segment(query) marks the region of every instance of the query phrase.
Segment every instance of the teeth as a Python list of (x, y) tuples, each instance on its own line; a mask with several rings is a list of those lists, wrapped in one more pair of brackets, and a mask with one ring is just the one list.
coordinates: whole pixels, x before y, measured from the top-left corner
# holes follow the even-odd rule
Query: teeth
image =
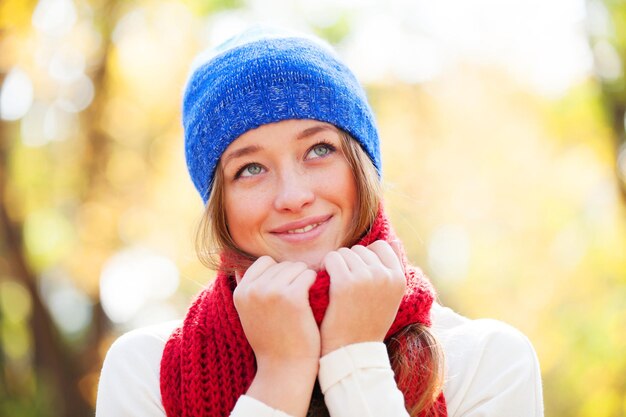
[(313, 229), (319, 225), (321, 223), (317, 223), (315, 224), (309, 225), (304, 227), (304, 228), (295, 229), (287, 231), (288, 234), (292, 234), (303, 233), (307, 232)]

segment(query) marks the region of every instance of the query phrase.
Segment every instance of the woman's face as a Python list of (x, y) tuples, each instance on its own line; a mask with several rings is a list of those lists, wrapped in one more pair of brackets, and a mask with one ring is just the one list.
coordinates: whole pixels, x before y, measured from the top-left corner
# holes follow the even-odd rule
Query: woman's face
[(333, 125), (313, 120), (287, 120), (262, 126), (247, 132), (231, 143), (222, 156), (220, 166), (224, 174), (224, 196), (226, 215), (230, 233), (236, 245), (244, 251), (255, 256), (269, 255), (277, 261), (303, 261), (313, 268), (318, 269), (324, 256), (342, 245), (350, 229), (357, 205), (356, 184), (353, 174), (341, 150), (341, 139), (339, 131)]

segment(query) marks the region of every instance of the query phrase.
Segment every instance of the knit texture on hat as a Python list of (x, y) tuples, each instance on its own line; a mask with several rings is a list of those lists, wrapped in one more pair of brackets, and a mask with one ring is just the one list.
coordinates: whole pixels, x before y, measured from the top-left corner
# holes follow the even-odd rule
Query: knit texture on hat
[[(234, 278), (221, 272), (210, 287), (202, 291), (192, 304), (181, 327), (174, 331), (167, 342), (162, 357), (160, 372), (160, 386), (163, 405), (168, 417), (222, 417), (230, 414), (238, 398), (246, 392), (255, 375), (256, 367), (254, 353), (247, 340), (233, 302)], [(409, 324), (419, 323), (430, 326), (430, 311), (434, 296), (432, 285), (419, 269), (406, 265), (406, 259), (403, 254), (407, 283), (407, 287), (396, 317), (386, 336), (386, 342), (395, 334)], [(330, 278), (325, 271), (320, 271), (310, 291), (309, 300), (316, 320), (319, 326), (328, 307)], [(369, 232), (358, 244), (367, 245), (381, 239), (391, 241), (396, 239), (385, 216), (381, 212)], [(403, 393), (407, 408), (415, 405), (423, 389), (419, 384), (420, 360), (414, 360), (415, 377), (404, 381), (399, 387)], [(426, 416), (447, 416), (445, 398), (442, 392), (429, 409), (420, 415)]]
[(381, 165), (378, 135), (374, 117), (363, 89), (351, 71), (341, 62), (330, 48), (312, 39), (253, 30), (246, 32), (220, 46), (209, 59), (192, 73), (185, 90), (182, 113), (185, 136), (185, 153), (190, 176), (205, 203), (208, 199), (216, 167), (223, 152), (237, 138), (244, 133), (265, 124), (290, 119), (313, 119), (329, 123), (347, 132), (360, 143), (380, 173)]

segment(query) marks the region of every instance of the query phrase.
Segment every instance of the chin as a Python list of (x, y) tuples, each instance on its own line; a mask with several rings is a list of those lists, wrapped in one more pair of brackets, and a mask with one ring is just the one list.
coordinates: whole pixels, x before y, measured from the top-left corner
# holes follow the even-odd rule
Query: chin
[(323, 260), (326, 254), (327, 253), (309, 253), (299, 254), (288, 254), (280, 261), (303, 262), (312, 270), (317, 271), (323, 269)]

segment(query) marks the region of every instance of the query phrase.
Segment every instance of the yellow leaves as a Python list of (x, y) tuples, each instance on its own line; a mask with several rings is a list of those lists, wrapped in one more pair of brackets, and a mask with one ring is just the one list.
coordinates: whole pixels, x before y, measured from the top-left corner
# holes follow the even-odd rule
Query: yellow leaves
[(22, 360), (28, 355), (31, 347), (31, 337), (28, 326), (15, 324), (10, 322), (2, 322), (0, 325), (0, 340), (2, 340), (1, 347), (3, 352), (7, 355), (10, 360)]
[(142, 185), (147, 176), (147, 172), (146, 159), (138, 152), (125, 146), (121, 146), (113, 152), (108, 162), (106, 169), (106, 176), (109, 181), (116, 189), (123, 190), (134, 193), (141, 193), (143, 189)]
[(202, 15), (208, 15), (221, 11), (219, 10), (230, 9), (242, 6), (243, 0), (184, 0), (184, 2), (195, 14)]
[[(120, 19), (113, 34), (114, 48), (110, 54), (108, 67), (115, 82), (113, 89), (122, 96), (132, 96), (133, 101), (139, 106), (152, 111), (167, 109), (169, 116), (179, 107), (179, 99), (187, 73), (188, 64), (192, 58), (196, 48), (193, 29), (196, 23), (190, 11), (178, 2), (161, 2), (149, 8), (138, 7), (128, 13)], [(176, 98), (174, 100), (163, 102), (164, 97)], [(187, 30), (180, 30), (181, 26)]]
[(19, 29), (24, 30), (30, 23), (33, 10), (36, 4), (36, 0), (3, 0), (0, 4), (0, 31), (3, 31), (7, 29)]
[(584, 394), (586, 399), (580, 412), (577, 416), (582, 417), (610, 417), (615, 416), (622, 406), (624, 395), (616, 390), (615, 388), (609, 387), (601, 383), (598, 387), (597, 382), (601, 381), (603, 377), (598, 374), (598, 378), (594, 378), (594, 383), (587, 384), (589, 390)]
[(24, 224), (24, 243), (32, 265), (39, 271), (57, 264), (62, 258), (67, 255), (72, 246), (75, 236), (74, 228), (66, 218), (58, 212), (50, 209), (51, 210), (40, 210), (29, 214), (26, 218)]
[(23, 359), (28, 353), (31, 341), (28, 329), (28, 321), (32, 312), (32, 306), (31, 299), (27, 291), (22, 285), (10, 280), (2, 280), (0, 283), (0, 351), (4, 352), (10, 359), (15, 360)]
[(8, 280), (6, 281), (0, 281), (0, 317), (5, 320), (14, 324), (25, 323), (30, 317), (32, 310), (32, 305), (30, 297), (26, 289), (21, 284)]

